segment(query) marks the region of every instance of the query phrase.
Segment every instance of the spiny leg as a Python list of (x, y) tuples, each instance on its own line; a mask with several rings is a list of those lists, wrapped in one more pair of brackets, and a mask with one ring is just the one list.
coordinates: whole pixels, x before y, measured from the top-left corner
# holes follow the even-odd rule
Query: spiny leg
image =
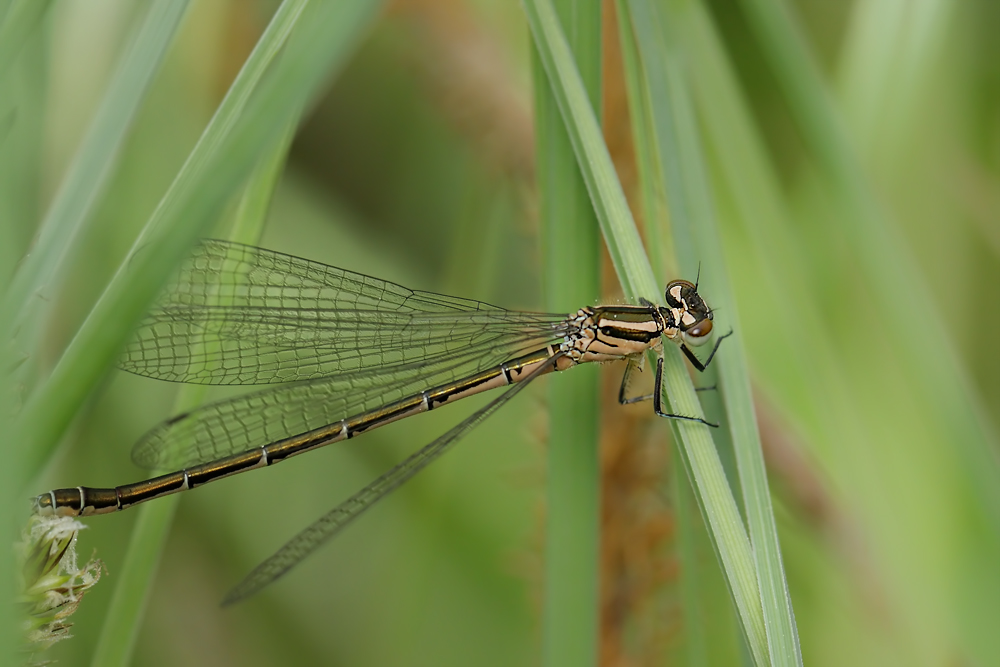
[(699, 417), (694, 417), (669, 413), (665, 413), (662, 409), (662, 385), (663, 363), (663, 358), (662, 356), (657, 359), (657, 367), (654, 386), (654, 392), (652, 396), (654, 407), (654, 412), (660, 417), (698, 422), (717, 429), (719, 425), (707, 421)]
[(634, 369), (642, 370), (643, 357), (639, 356), (637, 361), (637, 357), (629, 357), (623, 375), (618, 397), (618, 402), (623, 405), (631, 404), (652, 399), (652, 394), (628, 398), (625, 396), (630, 376)]
[[(654, 398), (655, 393), (651, 393), (639, 396), (631, 397), (626, 397), (628, 383), (633, 370), (638, 369), (641, 373), (644, 357), (638, 357), (639, 361), (635, 361), (635, 357), (631, 357), (627, 360), (627, 364), (623, 375), (618, 397), (618, 402), (623, 405), (633, 404), (650, 400)], [(718, 388), (714, 385), (706, 387), (696, 387), (695, 392), (708, 391), (713, 391)]]

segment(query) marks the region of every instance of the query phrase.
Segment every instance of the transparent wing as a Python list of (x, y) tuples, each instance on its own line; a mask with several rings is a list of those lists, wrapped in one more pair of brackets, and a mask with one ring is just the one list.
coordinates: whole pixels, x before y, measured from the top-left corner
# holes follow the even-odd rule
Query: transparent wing
[[(207, 405), (168, 420), (145, 435), (134, 447), (132, 457), (137, 465), (150, 469), (177, 469), (209, 461), (295, 436), (368, 411), (389, 403), (498, 365), (502, 362), (560, 340), (566, 333), (560, 328), (546, 327), (535, 331), (483, 334), (479, 342), (456, 351), (438, 352), (411, 360), (394, 362), (328, 377), (290, 383)], [(416, 346), (426, 353), (429, 347)]]
[(407, 289), (394, 283), (264, 249), (217, 240), (202, 241), (166, 289), (153, 312), (144, 320), (119, 364), (126, 371), (163, 380), (203, 384), (261, 384), (304, 380), (395, 364), (405, 364), (440, 353), (446, 353), (475, 345), (500, 333), (512, 334), (558, 323), (566, 316), (512, 312), (478, 301)]
[(415, 475), (447, 451), (463, 436), (511, 399), (536, 377), (554, 366), (560, 355), (556, 354), (536, 369), (523, 381), (516, 384), (496, 399), (434, 441), (422, 448), (294, 537), (277, 552), (258, 566), (241, 582), (226, 595), (223, 605), (232, 604), (254, 594), (283, 575), (383, 498)]

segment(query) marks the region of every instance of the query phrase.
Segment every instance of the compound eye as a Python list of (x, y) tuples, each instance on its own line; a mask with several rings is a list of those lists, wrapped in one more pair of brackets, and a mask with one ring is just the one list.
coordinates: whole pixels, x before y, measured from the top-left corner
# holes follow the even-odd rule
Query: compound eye
[(713, 326), (712, 320), (707, 318), (700, 321), (693, 326), (685, 330), (686, 337), (703, 340), (711, 333)]

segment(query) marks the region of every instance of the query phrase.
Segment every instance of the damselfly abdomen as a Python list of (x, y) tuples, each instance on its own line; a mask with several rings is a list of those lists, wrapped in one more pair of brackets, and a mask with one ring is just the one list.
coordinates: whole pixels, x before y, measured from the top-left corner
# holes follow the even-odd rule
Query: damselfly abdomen
[[(172, 282), (127, 349), (120, 367), (136, 374), (171, 381), (217, 385), (274, 384), (264, 390), (204, 406), (171, 418), (144, 436), (133, 449), (133, 461), (143, 468), (176, 472), (113, 488), (76, 487), (53, 490), (34, 499), (36, 513), (76, 516), (109, 513), (248, 470), (272, 465), (288, 458), (487, 390), (511, 385), (511, 389), (377, 479), (294, 538), (239, 585), (226, 600), (242, 599), (279, 577), (319, 545), (435, 459), (539, 375), (587, 362), (629, 361), (626, 373), (665, 337), (678, 343), (696, 368), (704, 370), (722, 339), (703, 364), (688, 348), (705, 342), (712, 329), (712, 312), (691, 282), (676, 279), (665, 288), (666, 307), (653, 304), (584, 307), (569, 316), (511, 311), (477, 301), (412, 290), (393, 283), (279, 253), (223, 241), (203, 241)], [(705, 422), (699, 418), (664, 413), (660, 407), (661, 357), (653, 395), (633, 399), (620, 395), (622, 403), (651, 398), (660, 416)]]

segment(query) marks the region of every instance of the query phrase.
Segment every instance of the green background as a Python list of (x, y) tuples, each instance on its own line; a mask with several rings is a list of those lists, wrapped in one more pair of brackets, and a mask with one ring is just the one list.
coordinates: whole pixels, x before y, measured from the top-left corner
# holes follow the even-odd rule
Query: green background
[[(804, 660), (809, 665), (984, 665), (1000, 663), (1000, 482), (995, 431), (1000, 400), (1000, 358), (995, 333), (1000, 315), (1000, 7), (988, 2), (789, 2), (804, 43), (817, 59), (842, 136), (813, 127), (773, 57), (784, 45), (760, 25), (755, 3), (666, 3), (692, 22), (683, 44), (718, 222), (754, 385), (784, 559)], [(272, 588), (230, 609), (217, 606), (226, 591), (295, 532), (482, 403), (482, 398), (386, 427), (357, 440), (185, 494), (151, 589), (133, 660), (138, 665), (539, 665), (543, 575), (546, 394), (544, 379), (469, 436), (465, 443)], [(296, 134), (260, 245), (408, 285), (528, 310), (543, 308), (529, 33), (517, 2), (390, 2), (361, 33), (341, 72), (331, 76)], [(748, 659), (712, 547), (672, 471), (666, 429), (647, 418), (649, 406), (618, 407), (613, 401), (621, 368), (602, 368), (603, 482), (600, 654), (603, 665), (735, 664)], [(164, 193), (274, 10), (270, 2), (193, 1), (142, 106), (88, 227), (44, 297), (52, 303), (31, 372), (45, 378)], [(54, 3), (6, 81), (25, 102), (13, 117), (0, 108), (0, 268), (6, 283), (58, 188), (145, 5), (116, 0)], [(130, 445), (170, 413), (176, 387), (112, 370), (98, 385), (44, 471), (21, 496), (60, 485), (114, 486), (143, 477), (129, 461)], [(68, 666), (90, 663), (136, 516), (131, 512), (88, 520), (78, 551), (103, 559), (108, 573), (74, 615), (74, 636), (42, 656)], [(605, 27), (604, 133), (627, 195), (640, 207), (615, 26)], [(694, 518), (696, 570), (682, 568), (676, 531)], [(622, 300), (607, 261), (567, 270), (603, 272), (603, 287), (591, 302)], [(832, 165), (822, 146), (845, 139), (856, 162)], [(694, 579), (701, 609), (694, 623), (681, 593)], [(889, 238), (881, 275), (863, 253)], [(711, 66), (711, 54), (727, 57), (732, 81)], [(219, 220), (222, 234), (236, 203)], [(733, 82), (741, 99), (724, 96)]]

